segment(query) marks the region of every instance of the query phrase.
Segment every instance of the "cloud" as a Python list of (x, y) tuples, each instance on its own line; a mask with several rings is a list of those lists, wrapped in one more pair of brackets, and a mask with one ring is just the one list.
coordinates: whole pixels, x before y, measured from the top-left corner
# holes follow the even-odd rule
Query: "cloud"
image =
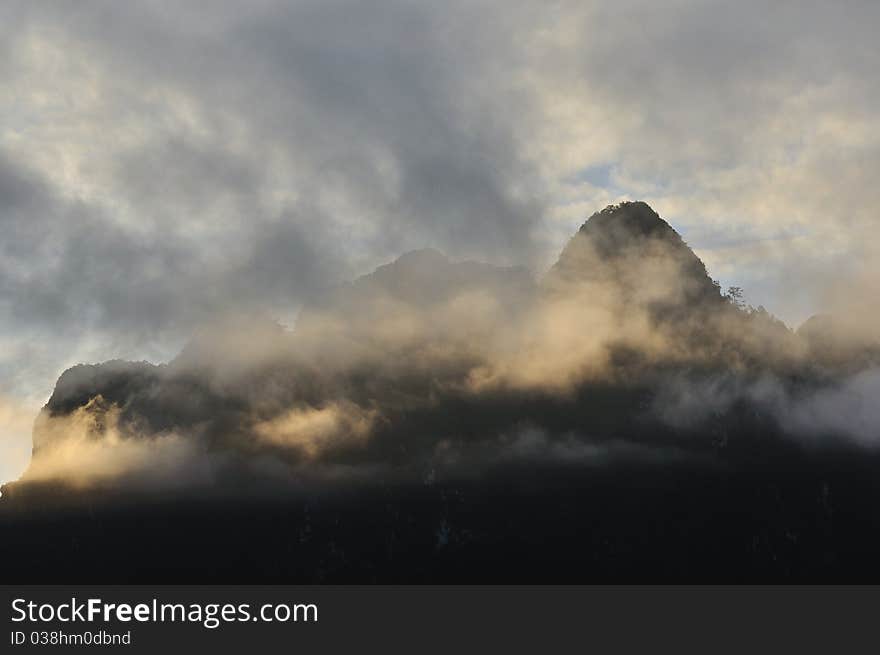
[(0, 474), (6, 479), (15, 479), (24, 471), (28, 464), (31, 455), (32, 431), (34, 420), (38, 410), (36, 406), (18, 402), (16, 399), (0, 395), (0, 464), (2, 468)]
[(880, 392), (880, 369), (873, 368), (856, 373), (831, 388), (818, 390), (804, 397), (790, 401), (783, 414), (786, 425), (793, 433), (819, 435), (830, 433), (841, 434), (866, 447), (876, 448), (880, 435), (880, 411), (875, 400)]
[(269, 444), (298, 450), (308, 457), (314, 457), (324, 449), (332, 446), (334, 441), (345, 439), (363, 440), (369, 435), (376, 412), (365, 411), (354, 404), (339, 403), (320, 408), (291, 409), (280, 416), (256, 424), (253, 428), (256, 438)]
[(76, 488), (123, 478), (129, 486), (137, 487), (140, 476), (146, 475), (167, 483), (186, 480), (187, 485), (197, 484), (198, 459), (195, 455), (197, 448), (196, 441), (163, 434), (151, 440), (126, 439), (119, 431), (119, 407), (107, 404), (101, 396), (95, 396), (86, 404), (63, 416), (41, 416), (36, 427), (35, 456), (27, 473), (28, 479), (37, 482), (53, 482), (59, 479)]

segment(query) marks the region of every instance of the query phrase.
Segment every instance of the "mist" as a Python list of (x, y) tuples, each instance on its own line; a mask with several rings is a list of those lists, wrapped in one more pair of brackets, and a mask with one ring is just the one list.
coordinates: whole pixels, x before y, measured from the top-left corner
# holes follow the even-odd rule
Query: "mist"
[(795, 332), (764, 309), (747, 306), (738, 294), (725, 294), (677, 232), (644, 203), (623, 203), (594, 214), (568, 243), (557, 262), (544, 276), (534, 277), (527, 269), (457, 261), (433, 250), (414, 251), (353, 282), (312, 298), (289, 329), (262, 315), (228, 317), (203, 328), (173, 361), (158, 365), (117, 361), (69, 369), (59, 380), (34, 429), (34, 455), (21, 483), (54, 482), (81, 488), (97, 485), (207, 492), (233, 482), (242, 488), (352, 480), (446, 480), (476, 476), (506, 463), (556, 460), (594, 466), (615, 452), (618, 457), (725, 459), (751, 438), (749, 425), (759, 425), (775, 439), (805, 446), (874, 448), (880, 427), (874, 402), (878, 388), (878, 342), (870, 339), (870, 324), (818, 315)]

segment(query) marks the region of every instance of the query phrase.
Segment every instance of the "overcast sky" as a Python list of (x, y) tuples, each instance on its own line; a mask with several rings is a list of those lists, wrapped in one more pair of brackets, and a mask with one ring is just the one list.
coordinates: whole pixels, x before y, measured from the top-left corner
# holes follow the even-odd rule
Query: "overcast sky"
[(38, 2), (13, 0), (0, 4), (0, 343), (0, 480), (18, 474), (30, 453), (30, 421), (63, 370), (74, 363), (114, 358), (168, 360), (195, 326), (223, 311), (262, 309), (287, 322), (307, 295), (367, 271), (409, 249), (433, 246), (453, 256), (546, 269), (569, 236), (592, 212), (621, 199), (644, 199), (681, 232), (722, 284), (742, 285), (751, 304), (762, 304), (794, 326), (814, 312), (837, 308), (854, 287), (867, 299), (878, 289), (880, 173), (879, 2), (701, 2), (696, 0), (587, 2), (272, 2)]

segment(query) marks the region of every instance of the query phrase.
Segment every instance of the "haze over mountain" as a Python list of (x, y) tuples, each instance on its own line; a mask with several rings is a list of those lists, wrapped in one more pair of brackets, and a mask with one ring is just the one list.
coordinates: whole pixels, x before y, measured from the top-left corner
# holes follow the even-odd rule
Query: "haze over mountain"
[(527, 270), (452, 260), (435, 250), (414, 251), (306, 305), (292, 331), (262, 316), (236, 317), (201, 332), (168, 364), (113, 361), (66, 370), (35, 423), (32, 462), (20, 481), (4, 486), (0, 514), (6, 533), (0, 560), (22, 562), (26, 575), (67, 580), (86, 573), (98, 580), (276, 581), (456, 581), (835, 580), (880, 576), (880, 564), (868, 558), (880, 535), (875, 514), (880, 384), (880, 348), (848, 319), (816, 317), (794, 332), (763, 309), (745, 306), (737, 289), (724, 294), (677, 232), (644, 203), (621, 203), (592, 215), (565, 247), (556, 264), (537, 280)]
[(526, 270), (452, 261), (435, 250), (415, 251), (305, 306), (292, 332), (262, 317), (240, 317), (201, 333), (171, 362), (161, 365), (117, 361), (73, 367), (62, 375), (35, 425), (33, 461), (17, 487), (45, 481), (80, 487), (100, 486), (209, 491), (235, 478), (245, 494), (252, 486), (294, 484), (315, 479), (476, 475), (480, 470), (516, 457), (593, 460), (623, 443), (643, 454), (663, 457), (668, 450), (724, 457), (716, 448), (718, 436), (738, 431), (751, 440), (741, 421), (758, 421), (778, 439), (857, 442), (872, 447), (880, 424), (868, 399), (877, 390), (877, 346), (852, 340), (826, 319), (813, 319), (795, 334), (765, 311), (738, 306), (736, 298), (726, 297), (676, 231), (642, 202), (609, 206), (586, 221), (545, 276), (535, 281)]

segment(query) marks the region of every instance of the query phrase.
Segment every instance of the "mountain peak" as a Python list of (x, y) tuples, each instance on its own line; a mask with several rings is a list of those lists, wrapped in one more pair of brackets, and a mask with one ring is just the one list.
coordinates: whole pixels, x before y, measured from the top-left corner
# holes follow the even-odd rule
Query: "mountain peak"
[(610, 205), (590, 217), (567, 244), (550, 273), (553, 285), (589, 282), (600, 282), (619, 287), (624, 297), (645, 299), (644, 289), (667, 304), (690, 304), (708, 300), (721, 300), (718, 286), (711, 280), (703, 263), (672, 226), (664, 220), (645, 202), (637, 201)]
[(603, 256), (612, 256), (627, 248), (647, 239), (663, 239), (686, 247), (679, 234), (646, 203), (641, 200), (610, 205), (592, 215), (579, 229), (579, 233), (591, 238), (594, 247), (598, 249)]

